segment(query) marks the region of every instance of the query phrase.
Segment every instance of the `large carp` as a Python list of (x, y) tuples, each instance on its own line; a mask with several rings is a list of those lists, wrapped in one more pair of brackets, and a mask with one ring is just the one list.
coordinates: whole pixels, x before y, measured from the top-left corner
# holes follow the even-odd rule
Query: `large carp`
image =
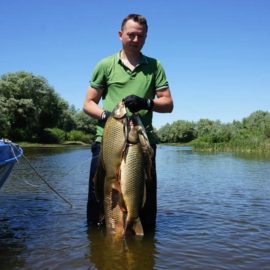
[(139, 216), (140, 210), (143, 206), (146, 196), (145, 181), (150, 181), (151, 161), (153, 153), (143, 126), (138, 115), (134, 114), (128, 118), (124, 103), (120, 102), (115, 108), (108, 119), (104, 128), (103, 138), (101, 146), (100, 161), (97, 172), (95, 181), (97, 198), (103, 203), (105, 221), (107, 230), (111, 233), (131, 234), (142, 235), (144, 234)]

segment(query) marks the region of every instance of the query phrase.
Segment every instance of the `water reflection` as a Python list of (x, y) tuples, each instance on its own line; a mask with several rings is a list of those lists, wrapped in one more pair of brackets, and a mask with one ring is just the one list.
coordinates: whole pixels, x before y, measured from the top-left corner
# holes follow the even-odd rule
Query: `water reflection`
[(233, 155), (237, 158), (240, 158), (241, 159), (254, 161), (254, 160), (258, 161), (269, 162), (270, 160), (270, 154), (268, 153), (242, 153), (238, 152), (240, 153), (236, 153)]
[(88, 233), (88, 237), (90, 241), (90, 246), (89, 259), (91, 263), (95, 265), (96, 269), (100, 270), (109, 269), (126, 269), (133, 270), (138, 269), (145, 270), (154, 269), (155, 261), (155, 253), (156, 255), (154, 234), (148, 234), (143, 237), (136, 237), (138, 236), (124, 238), (120, 236), (118, 237), (106, 233), (105, 229), (94, 228), (90, 227)]
[(8, 218), (3, 218), (1, 214), (2, 214), (2, 211), (0, 211), (0, 216), (2, 217), (0, 220), (0, 263), (1, 269), (16, 269), (16, 267), (23, 267), (25, 263), (25, 259), (21, 256), (20, 256), (25, 247), (24, 238), (17, 235), (16, 228), (12, 228), (12, 227)]

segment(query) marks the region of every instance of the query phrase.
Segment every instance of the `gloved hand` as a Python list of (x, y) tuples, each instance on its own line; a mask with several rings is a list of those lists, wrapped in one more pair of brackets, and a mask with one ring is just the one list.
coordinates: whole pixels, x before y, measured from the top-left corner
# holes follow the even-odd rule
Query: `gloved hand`
[(137, 96), (135, 95), (130, 95), (123, 99), (123, 103), (124, 102), (126, 107), (133, 113), (138, 112), (138, 111), (143, 109), (146, 110), (152, 110), (152, 109), (154, 105), (153, 100), (149, 99), (145, 99)]
[(101, 117), (99, 121), (103, 122), (101, 123), (106, 123), (107, 120), (111, 114), (111, 112), (104, 110), (101, 115)]

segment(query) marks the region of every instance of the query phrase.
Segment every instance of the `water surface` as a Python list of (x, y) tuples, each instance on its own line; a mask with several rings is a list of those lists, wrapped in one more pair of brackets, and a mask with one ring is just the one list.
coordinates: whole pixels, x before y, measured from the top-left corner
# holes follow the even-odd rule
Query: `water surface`
[(194, 152), (189, 148), (181, 147), (159, 146), (157, 153), (158, 189), (158, 214), (156, 231), (141, 238), (118, 239), (108, 236), (104, 230), (88, 228), (86, 224), (86, 207), (90, 153), (90, 148), (25, 149), (26, 156), (41, 175), (73, 204), (73, 208), (53, 193), (35, 174), (25, 161), (21, 160), (0, 192), (0, 270), (11, 269), (157, 269), (229, 269), (269, 269), (270, 261), (270, 160), (266, 157), (250, 155), (238, 155), (227, 153), (202, 153)]

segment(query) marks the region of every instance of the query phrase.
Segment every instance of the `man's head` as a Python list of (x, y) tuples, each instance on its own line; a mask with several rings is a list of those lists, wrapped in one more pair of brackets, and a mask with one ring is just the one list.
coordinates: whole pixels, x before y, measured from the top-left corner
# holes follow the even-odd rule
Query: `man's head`
[(147, 35), (148, 27), (146, 18), (144, 16), (136, 14), (131, 14), (124, 18), (124, 19), (121, 26), (121, 30), (119, 33), (119, 37), (122, 42), (124, 51), (133, 52), (135, 53), (138, 52), (142, 49)]
[(131, 20), (138, 23), (143, 26), (144, 26), (144, 27), (146, 31), (147, 34), (148, 28), (147, 21), (145, 17), (141, 15), (137, 14), (129, 14), (128, 16), (123, 19), (121, 27), (121, 31), (123, 31), (124, 28), (127, 21), (130, 20)]

